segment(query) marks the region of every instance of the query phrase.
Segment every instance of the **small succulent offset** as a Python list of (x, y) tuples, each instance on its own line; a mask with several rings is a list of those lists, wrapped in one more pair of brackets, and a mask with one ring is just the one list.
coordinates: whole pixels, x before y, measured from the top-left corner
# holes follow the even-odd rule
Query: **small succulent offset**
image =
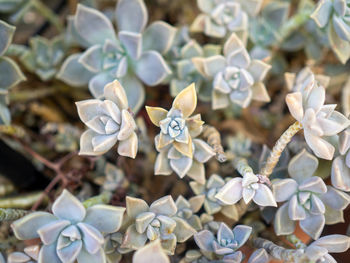
[(339, 151), (340, 155), (333, 160), (332, 167), (331, 177), (332, 185), (336, 188), (343, 191), (350, 192), (350, 128), (348, 128), (339, 135)]
[(227, 217), (235, 220), (239, 219), (238, 211), (235, 205), (228, 205), (220, 201), (216, 196), (219, 191), (225, 184), (225, 180), (217, 174), (212, 174), (204, 185), (198, 182), (193, 182), (195, 181), (190, 182), (190, 186), (192, 190), (196, 195), (196, 196), (205, 198), (204, 201), (204, 208), (206, 212), (210, 215), (215, 214), (220, 212)]
[(252, 200), (260, 206), (277, 206), (275, 199), (269, 187), (265, 185), (259, 176), (252, 173), (252, 172), (248, 172), (243, 174), (243, 178), (237, 177), (230, 179), (219, 191), (215, 196), (220, 201), (227, 205), (231, 205), (235, 204), (243, 198), (244, 202), (247, 204)]
[(118, 168), (114, 165), (110, 163), (107, 163), (105, 167), (104, 174), (105, 172), (105, 180), (102, 187), (103, 191), (108, 191), (112, 192), (116, 190), (118, 188), (126, 188), (130, 185), (127, 179), (124, 174), (123, 170), (122, 170)]
[(199, 99), (205, 101), (210, 100), (211, 94), (211, 86), (197, 70), (193, 63), (192, 58), (199, 57), (207, 57), (220, 54), (221, 47), (216, 45), (209, 44), (202, 46), (195, 40), (190, 38), (187, 28), (180, 28), (175, 37), (172, 47), (165, 56), (166, 59), (172, 70), (172, 74), (170, 78), (170, 94), (174, 97), (190, 84), (194, 82), (197, 90)]
[(344, 235), (334, 234), (335, 235), (330, 235), (322, 237), (317, 240), (313, 242), (305, 249), (305, 253), (309, 260), (316, 263), (332, 263), (337, 261), (328, 253), (341, 253), (347, 251), (350, 247), (350, 237)]
[(31, 38), (30, 43), (30, 49), (25, 51), (20, 58), (21, 61), (28, 70), (38, 75), (42, 81), (48, 81), (54, 78), (64, 58), (66, 49), (63, 37), (59, 35), (51, 40), (38, 36)]
[(144, 200), (131, 197), (126, 197), (126, 209), (128, 217), (132, 219), (132, 224), (127, 228), (121, 248), (138, 249), (142, 247), (146, 244), (147, 240), (152, 241), (160, 239), (163, 249), (169, 254), (174, 254), (175, 248), (177, 242), (183, 243), (192, 236), (196, 231), (193, 227), (182, 218), (175, 216), (177, 212), (177, 207), (171, 196), (166, 196), (154, 201), (149, 207)]
[(176, 200), (177, 211), (176, 216), (184, 219), (185, 220), (197, 231), (201, 230), (202, 228), (201, 220), (199, 216), (194, 213), (196, 213), (200, 210), (203, 204), (204, 200), (204, 196), (197, 196), (193, 197), (188, 200), (186, 200), (181, 194)]
[(325, 101), (325, 88), (311, 75), (299, 83), (297, 90), (291, 93), (286, 96), (286, 102), (290, 112), (295, 119), (301, 124), (304, 131), (305, 139), (308, 145), (313, 151), (317, 157), (329, 160), (333, 158), (335, 147), (327, 141), (323, 137), (336, 135), (349, 126), (350, 122), (346, 117), (339, 112), (334, 110), (337, 104), (324, 105)]
[[(160, 21), (153, 22), (149, 27), (145, 29), (148, 18), (148, 14), (143, 0), (119, 0), (116, 9), (116, 19), (119, 31), (117, 35), (111, 22), (104, 14), (97, 10), (82, 5), (78, 5), (77, 12), (70, 22), (71, 33), (81, 46), (88, 48), (84, 53), (74, 54), (67, 58), (60, 71), (58, 77), (72, 86), (83, 86), (88, 84), (90, 91), (94, 97), (99, 98), (103, 97), (103, 89), (106, 84), (117, 78), (121, 83), (127, 87), (126, 92), (131, 107), (135, 112), (140, 108), (144, 100), (145, 95), (143, 83), (150, 86), (154, 86), (161, 83), (171, 72), (161, 54), (166, 53), (170, 48), (176, 32), (175, 28), (164, 22)], [(156, 43), (153, 39), (157, 39)], [(76, 74), (78, 72), (83, 74)]]
[(349, 0), (320, 0), (317, 5), (311, 17), (316, 23), (320, 28), (326, 28), (328, 35), (329, 42), (331, 47), (341, 62), (344, 64), (346, 63), (350, 56), (350, 24), (349, 20), (350, 8), (349, 6), (350, 2)]
[(220, 259), (220, 262), (229, 263), (240, 263), (243, 259), (243, 255), (241, 251), (237, 251), (248, 239), (252, 231), (251, 227), (244, 225), (237, 225), (231, 230), (225, 223), (221, 223), (218, 231), (216, 237), (215, 237), (213, 233), (207, 230), (204, 230), (194, 235), (195, 242), (202, 252), (206, 257), (212, 260), (216, 260)]
[(213, 56), (206, 58), (194, 58), (193, 61), (199, 72), (209, 80), (213, 81), (212, 102), (212, 109), (219, 109), (228, 107), (230, 102), (245, 108), (254, 100), (266, 102), (270, 102), (270, 98), (262, 81), (265, 77), (271, 66), (260, 60), (254, 59), (251, 58), (244, 45), (237, 35), (233, 33), (224, 44), (223, 56), (221, 55)]
[[(37, 245), (32, 245), (34, 246), (29, 246), (24, 248), (24, 252), (14, 252), (9, 255), (8, 254), (7, 262), (10, 263), (36, 263), (38, 259), (39, 255), (40, 247)], [(0, 262), (2, 263), (1, 260), (0, 258)]]
[(16, 85), (21, 81), (25, 80), (25, 77), (16, 63), (11, 59), (3, 55), (8, 49), (12, 41), (13, 36), (15, 29), (15, 27), (8, 24), (1, 20), (0, 21), (0, 74), (0, 124), (10, 124), (11, 120), (11, 116), (8, 108), (7, 107), (7, 96), (9, 89)]
[(105, 236), (104, 249), (106, 256), (107, 263), (117, 263), (122, 259), (122, 255), (124, 254), (132, 251), (132, 249), (122, 248), (121, 249), (121, 245), (123, 240), (123, 234), (119, 232), (115, 232)]
[(232, 32), (234, 32), (246, 41), (248, 34), (249, 16), (255, 16), (259, 11), (263, 1), (259, 0), (246, 0), (248, 1), (240, 0), (197, 0), (197, 4), (202, 13), (196, 18), (191, 27), (191, 31), (196, 32), (204, 32), (204, 34), (212, 37), (223, 38)]
[(195, 115), (191, 117), (190, 116), (195, 110), (197, 103), (197, 97), (194, 84), (192, 84), (178, 94), (175, 98), (173, 102), (172, 108), (168, 111), (162, 108), (146, 106), (147, 112), (153, 124), (161, 128), (160, 134), (155, 137), (155, 144), (156, 148), (159, 153), (155, 163), (155, 174), (160, 175), (169, 175), (174, 171), (182, 178), (186, 175), (200, 182), (204, 183), (205, 179), (204, 163), (208, 161), (215, 154), (211, 147), (201, 139), (193, 139), (198, 136), (202, 131), (203, 125), (200, 114)]
[(129, 111), (128, 101), (124, 89), (119, 82), (116, 80), (107, 84), (104, 89), (104, 100), (98, 99), (92, 99), (81, 101), (76, 103), (80, 119), (90, 128), (82, 134), (80, 140), (80, 154), (85, 155), (101, 155), (105, 153), (113, 147), (118, 141), (118, 154), (124, 156), (135, 158), (138, 146), (138, 139), (135, 132), (136, 126), (133, 116)]
[(57, 198), (52, 207), (53, 214), (45, 212), (34, 212), (12, 223), (12, 228), (16, 237), (21, 240), (40, 238), (43, 244), (40, 250), (38, 258), (38, 263), (43, 263), (47, 262), (54, 263), (64, 263), (73, 262), (76, 260), (80, 263), (84, 263), (92, 261), (97, 262), (105, 262), (105, 254), (103, 250), (104, 239), (103, 234), (114, 233), (120, 228), (122, 221), (125, 208), (105, 205), (95, 205), (87, 209), (85, 209), (82, 203), (75, 197), (66, 190), (64, 190), (61, 195)]
[(295, 227), (295, 221), (299, 221), (299, 224), (302, 230), (314, 239), (318, 239), (322, 231), (325, 224), (331, 224), (343, 221), (342, 209), (345, 209), (350, 202), (350, 198), (345, 194), (331, 187), (327, 187), (322, 179), (317, 176), (313, 176), (318, 166), (318, 159), (304, 150), (292, 158), (288, 167), (288, 171), (291, 178), (285, 179), (278, 179), (273, 182), (273, 189), (275, 196), (277, 202), (286, 202), (278, 210), (275, 217), (275, 231), (277, 235), (282, 235), (293, 234)]

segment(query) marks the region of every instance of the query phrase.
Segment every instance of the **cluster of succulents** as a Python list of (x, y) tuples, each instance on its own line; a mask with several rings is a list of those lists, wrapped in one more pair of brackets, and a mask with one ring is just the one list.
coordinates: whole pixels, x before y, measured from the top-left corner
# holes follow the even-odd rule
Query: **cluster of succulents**
[(348, 60), (350, 56), (350, 0), (268, 0), (240, 0), (154, 1), (134, 0), (101, 1), (93, 0), (45, 2), (41, 0), (0, 0), (0, 96), (0, 263), (116, 263), (120, 262), (199, 263), (267, 263), (274, 259), (284, 262), (334, 263), (337, 259), (333, 253), (342, 253), (350, 249), (350, 237), (344, 233), (324, 235), (329, 233), (328, 225), (348, 222), (346, 215), (350, 202), (350, 84)]

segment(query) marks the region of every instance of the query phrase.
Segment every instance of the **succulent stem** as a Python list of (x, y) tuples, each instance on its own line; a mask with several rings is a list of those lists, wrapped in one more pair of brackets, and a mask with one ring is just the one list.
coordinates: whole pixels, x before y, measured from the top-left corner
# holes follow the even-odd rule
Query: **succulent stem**
[(28, 212), (27, 210), (19, 209), (14, 209), (10, 208), (4, 209), (6, 208), (0, 208), (0, 222), (3, 221), (11, 221), (16, 220), (25, 216)]
[(303, 250), (301, 249), (287, 249), (283, 247), (279, 246), (268, 240), (261, 238), (255, 238), (253, 241), (253, 245), (257, 248), (262, 248), (266, 250), (266, 252), (276, 259), (281, 260), (288, 262), (292, 262), (305, 263), (310, 261), (306, 258), (306, 257)]
[(217, 130), (217, 129), (209, 125), (204, 125), (203, 127), (203, 131), (202, 135), (204, 139), (206, 139), (208, 143), (213, 149), (216, 154), (216, 159), (220, 162), (225, 162), (227, 159), (223, 148), (221, 142), (220, 134)]
[(296, 133), (302, 129), (302, 127), (301, 123), (297, 121), (288, 128), (281, 136), (276, 143), (271, 152), (267, 160), (265, 165), (261, 170), (260, 174), (263, 176), (269, 177), (273, 171), (273, 170), (277, 164), (283, 151)]
[[(43, 192), (36, 192), (34, 193), (28, 194), (15, 197), (1, 198), (0, 201), (0, 207), (3, 208), (14, 208), (27, 209), (29, 208), (41, 198)], [(48, 198), (44, 196), (45, 197), (43, 201), (47, 202)]]

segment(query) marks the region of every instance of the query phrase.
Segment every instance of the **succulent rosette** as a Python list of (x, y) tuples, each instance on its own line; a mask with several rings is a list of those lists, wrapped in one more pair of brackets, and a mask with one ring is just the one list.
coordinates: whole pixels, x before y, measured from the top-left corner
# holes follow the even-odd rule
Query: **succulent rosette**
[(200, 210), (203, 204), (204, 200), (204, 196), (198, 196), (192, 197), (188, 200), (187, 200), (181, 195), (176, 199), (175, 203), (177, 207), (177, 211), (176, 216), (182, 218), (188, 222), (196, 231), (198, 231), (202, 229), (202, 225), (199, 216), (194, 213), (196, 213)]
[(311, 17), (316, 23), (320, 28), (327, 28), (329, 41), (333, 50), (343, 64), (349, 59), (350, 55), (350, 1), (348, 0), (320, 0), (311, 16)]
[(197, 5), (202, 13), (196, 18), (191, 27), (191, 31), (196, 32), (203, 32), (207, 35), (213, 37), (222, 38), (232, 32), (236, 33), (245, 41), (247, 38), (248, 25), (249, 19), (248, 15), (254, 16), (259, 12), (262, 1), (258, 0), (249, 0), (245, 1), (239, 0), (197, 0)]
[(81, 101), (76, 103), (80, 119), (90, 128), (82, 134), (80, 140), (80, 154), (85, 155), (101, 155), (105, 153), (113, 147), (118, 141), (118, 154), (130, 157), (135, 158), (138, 146), (138, 139), (135, 132), (136, 126), (132, 113), (129, 110), (128, 102), (126, 94), (123, 88), (117, 80), (105, 85), (104, 92), (104, 100), (96, 99), (92, 99)]
[(172, 108), (168, 111), (162, 108), (145, 106), (152, 123), (161, 129), (159, 134), (155, 138), (155, 144), (156, 148), (159, 153), (156, 160), (155, 167), (155, 174), (160, 175), (170, 175), (173, 171), (178, 174), (181, 179), (186, 175), (200, 182), (204, 183), (205, 179), (204, 163), (208, 161), (215, 154), (211, 147), (201, 139), (193, 139), (202, 133), (203, 125), (200, 114), (191, 116), (195, 109), (197, 104), (197, 97), (194, 83), (178, 94), (173, 101)]
[(111, 22), (104, 14), (97, 10), (83, 5), (78, 5), (77, 12), (70, 20), (69, 26), (72, 39), (87, 50), (82, 53), (74, 54), (67, 58), (58, 75), (60, 79), (73, 86), (84, 86), (88, 84), (90, 91), (94, 97), (99, 98), (103, 97), (103, 89), (106, 84), (116, 79), (127, 87), (126, 92), (132, 109), (136, 111), (140, 108), (144, 100), (145, 94), (143, 84), (154, 86), (160, 84), (171, 72), (161, 54), (165, 54), (170, 48), (176, 32), (175, 28), (162, 21), (156, 21), (146, 28), (148, 14), (143, 0), (120, 0), (116, 7), (115, 16), (119, 32), (116, 33)]
[(40, 238), (43, 244), (40, 250), (38, 258), (38, 263), (51, 262), (49, 263), (74, 262), (76, 259), (79, 263), (96, 262), (105, 262), (105, 254), (103, 250), (104, 238), (102, 233), (112, 233), (118, 231), (121, 225), (125, 208), (105, 205), (95, 205), (87, 209), (85, 209), (82, 203), (75, 197), (66, 190), (64, 190), (61, 195), (57, 198), (52, 207), (53, 214), (46, 212), (34, 212), (16, 221), (12, 224), (12, 228), (16, 237), (21, 240)]
[(332, 167), (331, 177), (332, 185), (336, 188), (343, 191), (350, 192), (350, 128), (348, 128), (339, 135), (339, 151), (340, 155), (333, 160)]
[(324, 236), (313, 242), (305, 248), (305, 254), (310, 261), (317, 263), (334, 263), (337, 261), (328, 253), (340, 253), (344, 252), (348, 250), (350, 246), (350, 237), (343, 235), (336, 234), (332, 235)]
[(243, 178), (237, 177), (231, 179), (223, 186), (221, 188), (215, 196), (220, 201), (227, 205), (231, 205), (235, 204), (243, 198), (244, 202), (247, 204), (251, 201), (253, 201), (260, 206), (277, 206), (275, 199), (269, 187), (261, 182), (260, 178), (256, 175), (252, 173), (247, 173), (243, 175)]
[(239, 214), (237, 209), (235, 205), (228, 205), (220, 201), (216, 196), (219, 191), (225, 184), (225, 180), (217, 174), (214, 174), (209, 177), (209, 179), (203, 184), (194, 181), (190, 182), (190, 187), (197, 197), (201, 197), (204, 198), (204, 208), (206, 212), (210, 215), (212, 215), (220, 212), (227, 217), (235, 220), (239, 220)]
[(318, 239), (323, 229), (325, 224), (333, 224), (343, 221), (343, 214), (342, 210), (346, 208), (350, 202), (350, 198), (344, 193), (326, 185), (320, 177), (314, 175), (318, 166), (318, 159), (304, 150), (292, 159), (288, 167), (288, 171), (291, 178), (285, 179), (278, 179), (273, 182), (273, 190), (277, 202), (285, 202), (278, 210), (275, 217), (275, 230), (278, 235), (284, 235), (293, 234), (295, 227), (295, 221), (299, 221), (299, 224), (302, 230), (314, 239)]
[(124, 254), (132, 251), (132, 249), (122, 248), (121, 249), (121, 245), (123, 240), (123, 234), (119, 232), (115, 232), (109, 234), (105, 236), (104, 251), (106, 255), (106, 257), (107, 263), (117, 263), (122, 259), (122, 255)]
[(210, 259), (221, 259), (221, 262), (228, 263), (238, 263), (242, 262), (243, 258), (243, 253), (237, 250), (244, 245), (244, 244), (248, 239), (251, 233), (252, 229), (251, 227), (243, 225), (237, 225), (231, 230), (225, 223), (221, 223), (216, 236), (211, 232), (207, 230), (204, 230), (194, 235), (194, 238), (197, 245), (205, 255), (207, 257)]
[(286, 102), (290, 112), (295, 119), (301, 124), (304, 131), (305, 139), (308, 145), (313, 151), (317, 157), (329, 160), (333, 158), (335, 149), (333, 145), (326, 140), (325, 137), (333, 136), (339, 133), (350, 125), (350, 121), (343, 115), (339, 112), (335, 110), (337, 104), (324, 105), (325, 101), (325, 88), (319, 84), (314, 77), (310, 77), (303, 85), (299, 85), (298, 91), (291, 93), (286, 96)]
[(213, 82), (212, 99), (212, 109), (219, 109), (228, 107), (231, 102), (245, 108), (249, 106), (252, 100), (255, 100), (265, 102), (269, 102), (270, 98), (262, 81), (265, 77), (271, 66), (260, 60), (254, 59), (251, 58), (244, 45), (236, 34), (232, 34), (225, 43), (223, 52), (224, 56), (220, 55), (213, 56), (206, 58), (194, 58), (193, 61), (199, 72), (205, 77)]
[(11, 117), (9, 109), (7, 108), (8, 100), (7, 96), (10, 88), (14, 87), (16, 85), (20, 82), (26, 79), (19, 67), (10, 57), (4, 56), (10, 45), (15, 31), (15, 27), (8, 24), (1, 20), (0, 21), (0, 34), (1, 38), (0, 45), (0, 124), (4, 124), (9, 125), (11, 121)]
[(42, 81), (48, 81), (54, 78), (64, 58), (65, 54), (66, 48), (63, 37), (59, 35), (51, 40), (38, 36), (31, 39), (30, 42), (30, 49), (27, 50), (21, 55), (20, 60), (29, 71), (34, 73), (39, 76)]
[(147, 240), (152, 241), (160, 239), (163, 248), (169, 255), (174, 253), (177, 242), (183, 243), (196, 232), (194, 228), (187, 223), (184, 219), (175, 216), (177, 212), (177, 207), (171, 196), (167, 195), (155, 201), (149, 206), (144, 200), (131, 197), (126, 197), (126, 209), (128, 217), (132, 220), (132, 224), (127, 228), (121, 248), (139, 249), (146, 244)]

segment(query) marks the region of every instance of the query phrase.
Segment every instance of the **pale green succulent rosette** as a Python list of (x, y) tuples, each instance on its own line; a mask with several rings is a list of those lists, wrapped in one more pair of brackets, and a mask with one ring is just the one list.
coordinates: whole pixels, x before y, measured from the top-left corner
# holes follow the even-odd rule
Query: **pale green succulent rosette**
[(176, 217), (177, 209), (176, 205), (171, 196), (165, 196), (155, 201), (149, 206), (144, 200), (136, 198), (128, 197), (126, 199), (126, 209), (128, 217), (132, 220), (132, 224), (127, 228), (122, 245), (121, 247), (136, 250), (141, 248), (146, 244), (147, 240), (151, 241), (160, 240), (163, 248), (170, 255), (174, 254), (177, 242), (182, 243), (189, 239), (196, 231), (192, 226), (183, 219), (177, 216)]
[(327, 28), (328, 34), (328, 38), (332, 49), (342, 63), (345, 64), (350, 56), (350, 0), (320, 0), (317, 5), (315, 10), (311, 16), (320, 28)]
[(293, 88), (294, 92), (287, 95), (286, 98), (286, 103), (292, 116), (301, 124), (304, 131), (305, 139), (308, 145), (313, 151), (317, 157), (329, 160), (332, 160), (335, 152), (335, 147), (325, 139), (328, 137), (336, 135), (349, 126), (350, 122), (344, 115), (334, 109), (338, 106), (335, 104), (324, 105), (325, 101), (325, 88), (315, 78), (312, 73), (311, 75), (306, 75), (307, 77)]
[(245, 43), (248, 36), (249, 16), (255, 16), (259, 12), (262, 1), (260, 0), (249, 0), (245, 1), (237, 0), (197, 0), (197, 4), (202, 13), (194, 21), (191, 26), (191, 32), (204, 32), (205, 35), (218, 38), (223, 38), (233, 32), (237, 34)]
[(16, 221), (12, 224), (12, 228), (17, 238), (21, 240), (40, 238), (43, 244), (40, 250), (38, 258), (38, 263), (43, 263), (47, 262), (54, 263), (62, 263), (74, 262), (76, 259), (79, 263), (100, 262), (105, 262), (106, 260), (103, 248), (104, 240), (103, 234), (114, 233), (120, 228), (122, 221), (125, 208), (105, 205), (95, 205), (87, 209), (85, 209), (82, 203), (75, 197), (66, 190), (64, 190), (61, 195), (57, 198), (52, 207), (53, 214), (46, 212), (34, 212)]
[(319, 238), (325, 224), (335, 224), (343, 221), (343, 210), (347, 207), (350, 202), (350, 197), (338, 190), (325, 184), (322, 178), (314, 175), (318, 166), (318, 159), (304, 150), (292, 159), (288, 167), (288, 171), (291, 178), (277, 180), (273, 182), (273, 190), (277, 202), (285, 202), (278, 210), (276, 214), (274, 226), (277, 235), (284, 235), (293, 234), (295, 227), (295, 221), (299, 221), (299, 224), (302, 230), (315, 240)]
[(39, 36), (30, 39), (30, 49), (25, 51), (20, 58), (21, 61), (27, 69), (29, 71), (39, 76), (42, 81), (48, 81), (54, 78), (59, 69), (64, 58), (66, 48), (64, 42), (63, 36), (58, 36), (50, 40), (49, 40)]
[(220, 109), (228, 107), (231, 102), (243, 108), (245, 108), (249, 106), (252, 100), (255, 100), (263, 102), (269, 102), (270, 99), (263, 81), (271, 66), (260, 60), (252, 59), (237, 35), (232, 34), (228, 40), (225, 43), (223, 52), (224, 56), (221, 55), (213, 56), (206, 58), (194, 58), (193, 61), (198, 71), (212, 83), (212, 109)]
[(204, 141), (196, 138), (201, 134), (203, 127), (203, 123), (200, 114), (191, 116), (195, 110), (197, 103), (197, 98), (195, 85), (191, 84), (177, 95), (173, 101), (172, 108), (168, 111), (159, 107), (152, 107), (146, 106), (147, 112), (153, 124), (160, 127), (160, 132), (155, 138), (155, 144), (156, 148), (159, 153), (156, 159), (155, 166), (155, 175), (169, 175), (175, 172), (181, 179), (186, 175), (199, 182), (204, 184), (205, 180), (205, 170), (204, 165), (209, 159), (215, 155), (213, 149)]
[(15, 31), (15, 27), (8, 24), (0, 20), (0, 124), (10, 124), (11, 120), (10, 110), (6, 107), (8, 103), (7, 96), (9, 89), (16, 85), (20, 82), (26, 79), (17, 64), (11, 58), (4, 56), (9, 46), (12, 41), (13, 35)]
[(132, 115), (129, 111), (129, 106), (126, 94), (123, 88), (119, 82), (116, 80), (104, 86), (104, 100), (96, 99), (92, 99), (81, 101), (76, 103), (80, 119), (84, 122), (89, 129), (82, 134), (80, 140), (80, 150), (79, 154), (84, 155), (101, 155), (105, 153), (109, 150), (118, 142), (118, 154), (132, 158), (136, 157), (138, 146), (138, 138), (135, 132), (136, 128), (136, 124)]
[(198, 231), (202, 229), (202, 224), (200, 219), (198, 215), (194, 214), (196, 213), (200, 210), (203, 204), (204, 200), (204, 196), (196, 196), (192, 197), (188, 200), (186, 200), (181, 194), (177, 199), (175, 203), (177, 207), (177, 211), (176, 216), (182, 218), (188, 222), (196, 231)]
[(207, 230), (204, 230), (195, 234), (194, 238), (197, 245), (201, 250), (201, 251), (208, 259), (213, 260), (220, 260), (220, 262), (231, 263), (239, 263), (243, 261), (243, 255), (241, 251), (237, 251), (248, 239), (251, 233), (252, 229), (250, 226), (240, 225), (235, 226), (232, 231), (225, 223), (221, 223), (216, 236), (211, 232)]
[[(94, 97), (99, 98), (103, 97), (103, 86), (117, 78), (121, 83), (127, 87), (126, 91), (131, 108), (135, 111), (139, 110), (145, 98), (145, 94), (143, 84), (150, 86), (154, 86), (164, 82), (171, 72), (161, 54), (165, 54), (170, 48), (176, 32), (175, 28), (164, 22), (160, 21), (153, 22), (147, 29), (148, 14), (143, 0), (122, 0), (118, 2), (116, 9), (116, 19), (119, 31), (116, 33), (110, 20), (102, 13), (97, 10), (81, 5), (78, 6), (76, 15), (71, 18), (69, 27), (72, 38), (80, 45), (87, 48), (85, 52), (69, 56), (58, 73), (58, 78), (73, 86), (83, 86), (88, 84), (90, 91)], [(81, 75), (75, 74), (80, 71)]]

